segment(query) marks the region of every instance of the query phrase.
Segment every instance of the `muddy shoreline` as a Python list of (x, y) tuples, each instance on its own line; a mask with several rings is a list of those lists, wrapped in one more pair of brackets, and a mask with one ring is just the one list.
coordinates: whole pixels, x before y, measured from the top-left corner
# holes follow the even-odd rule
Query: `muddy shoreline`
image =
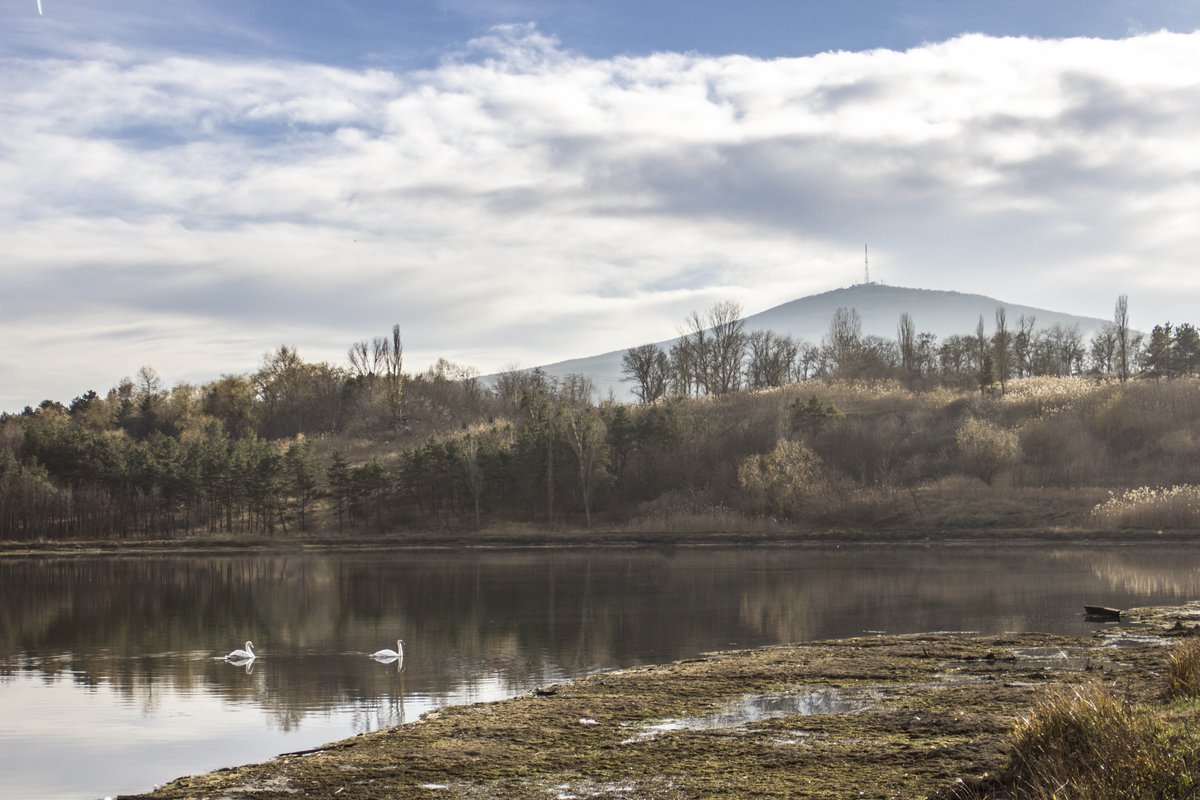
[(217, 537), (135, 540), (0, 541), (0, 558), (79, 555), (202, 554), (309, 551), (314, 552), (419, 549), (608, 547), (790, 546), (820, 545), (891, 545), (1022, 544), (1142, 546), (1158, 544), (1200, 544), (1200, 530), (1147, 531), (1082, 529), (983, 529), (936, 529), (733, 532), (720, 531), (652, 532), (595, 529), (579, 530), (506, 529), (477, 532), (443, 531), (394, 532), (375, 536)]
[(184, 798), (690, 798), (695, 797), (914, 798), (945, 791), (960, 780), (976, 780), (1002, 769), (1011, 726), (1051, 687), (1100, 682), (1131, 702), (1151, 702), (1162, 694), (1162, 674), (1175, 637), (1200, 627), (1200, 605), (1139, 611), (1120, 624), (1099, 626), (1096, 637), (1080, 638), (1028, 633), (984, 636), (944, 633), (867, 637), (714, 653), (694, 659), (593, 675), (505, 701), (441, 709), (411, 723), (267, 761), (176, 780), (138, 798), (173, 800)]

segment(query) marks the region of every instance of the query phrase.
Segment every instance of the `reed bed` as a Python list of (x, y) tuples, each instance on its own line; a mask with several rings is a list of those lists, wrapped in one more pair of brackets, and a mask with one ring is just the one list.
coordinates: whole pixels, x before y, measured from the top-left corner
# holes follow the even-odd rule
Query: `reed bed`
[(1145, 486), (1129, 490), (1119, 495), (1111, 494), (1107, 500), (1095, 506), (1091, 513), (1094, 520), (1104, 526), (1116, 528), (1200, 528), (1200, 486), (1185, 484), (1166, 487), (1151, 487)]

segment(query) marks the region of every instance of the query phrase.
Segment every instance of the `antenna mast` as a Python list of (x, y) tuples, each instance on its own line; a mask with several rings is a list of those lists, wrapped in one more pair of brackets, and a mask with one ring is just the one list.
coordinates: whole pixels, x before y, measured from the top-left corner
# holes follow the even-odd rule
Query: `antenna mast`
[(865, 284), (870, 285), (869, 267), (868, 245), (864, 244), (864, 258), (865, 280)]

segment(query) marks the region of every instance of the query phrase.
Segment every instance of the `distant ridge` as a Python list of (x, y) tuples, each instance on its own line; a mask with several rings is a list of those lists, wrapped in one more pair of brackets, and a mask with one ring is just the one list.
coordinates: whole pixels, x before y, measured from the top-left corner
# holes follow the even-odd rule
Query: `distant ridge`
[[(1078, 316), (998, 300), (983, 295), (893, 286), (877, 283), (868, 283), (833, 290), (787, 302), (745, 318), (746, 331), (769, 330), (818, 345), (827, 332), (832, 315), (841, 307), (855, 308), (862, 321), (862, 333), (894, 340), (900, 315), (907, 312), (912, 318), (918, 332), (932, 332), (941, 339), (954, 334), (973, 334), (981, 314), (988, 333), (993, 332), (995, 309), (1005, 307), (1009, 328), (1014, 329), (1021, 315), (1035, 317), (1037, 329), (1048, 328), (1056, 324), (1077, 325), (1086, 339), (1109, 320)], [(621, 381), (621, 360), (628, 347), (645, 343), (636, 341), (619, 350), (543, 365), (541, 369), (552, 376), (561, 377), (568, 374), (582, 374), (591, 378), (601, 396), (607, 396), (610, 391), (619, 399), (630, 399), (630, 384)], [(657, 343), (666, 349), (677, 337)]]

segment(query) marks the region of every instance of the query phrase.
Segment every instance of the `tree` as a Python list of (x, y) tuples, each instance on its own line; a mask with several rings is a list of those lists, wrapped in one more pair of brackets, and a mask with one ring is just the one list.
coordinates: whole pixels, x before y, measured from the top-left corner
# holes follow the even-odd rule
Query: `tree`
[(1117, 349), (1118, 338), (1114, 324), (1106, 324), (1093, 335), (1088, 348), (1088, 357), (1091, 367), (1091, 371), (1099, 375), (1111, 375), (1116, 371)]
[(670, 371), (670, 363), (666, 353), (656, 344), (646, 344), (628, 349), (622, 358), (622, 380), (634, 384), (632, 390), (642, 404), (651, 404), (665, 395)]
[(201, 407), (203, 412), (220, 421), (229, 435), (236, 439), (250, 434), (256, 427), (257, 410), (255, 404), (255, 387), (249, 379), (242, 375), (226, 375), (204, 386), (201, 391)]
[(1176, 328), (1172, 345), (1172, 358), (1175, 374), (1186, 376), (1196, 375), (1200, 370), (1200, 332), (1189, 323), (1182, 323)]
[(346, 382), (344, 371), (324, 363), (308, 364), (303, 361), (294, 347), (282, 345), (276, 351), (265, 354), (262, 365), (252, 378), (262, 408), (261, 435), (272, 439), (293, 437), (301, 433), (328, 433), (337, 430), (341, 416), (343, 392)]
[(1128, 315), (1128, 299), (1126, 295), (1120, 295), (1115, 303), (1114, 312), (1114, 325), (1116, 340), (1116, 368), (1120, 382), (1126, 382), (1130, 373), (1130, 364), (1133, 352)]
[(347, 352), (352, 380), (365, 390), (367, 398), (378, 397), (385, 408), (388, 427), (394, 430), (404, 425), (404, 402), (403, 346), (399, 327), (397, 323), (392, 329), (390, 337), (382, 336), (374, 337), (369, 343), (365, 340), (354, 343)]
[(1174, 373), (1173, 342), (1173, 327), (1170, 322), (1154, 326), (1152, 330), (1144, 352), (1142, 356), (1143, 372), (1148, 376), (1157, 380), (1173, 377)]
[(993, 360), (991, 353), (985, 351), (980, 366), (977, 378), (980, 389), (981, 395), (986, 395), (995, 382), (995, 372)]
[(453, 439), (452, 451), (462, 466), (468, 490), (472, 499), (475, 530), (481, 529), (482, 501), (489, 473), (488, 464), (495, 461), (497, 455), (511, 445), (511, 426), (504, 424), (483, 424), (473, 425)]
[(931, 332), (922, 332), (917, 336), (915, 369), (921, 376), (927, 376), (935, 373), (937, 368), (937, 336)]
[(982, 370), (985, 355), (989, 350), (987, 337), (985, 331), (983, 316), (980, 314), (974, 335), (975, 357), (975, 361), (979, 369)]
[(1001, 395), (1005, 394), (1008, 380), (1011, 374), (1010, 363), (1010, 353), (1011, 335), (1007, 327), (1006, 308), (998, 307), (995, 312), (995, 322), (996, 328), (992, 338), (993, 359), (996, 377), (1000, 384)]
[(824, 345), (833, 368), (839, 372), (851, 370), (854, 366), (861, 347), (862, 323), (857, 310), (853, 308), (839, 307), (833, 315)]
[(953, 376), (958, 377), (969, 376), (977, 372), (978, 364), (976, 359), (977, 347), (975, 340), (971, 337), (957, 334), (946, 337), (938, 349), (938, 360), (941, 373), (945, 376)]
[(350, 471), (350, 480), (354, 504), (358, 506), (365, 519), (369, 520), (372, 507), (375, 513), (377, 528), (382, 533), (384, 525), (383, 509), (391, 484), (391, 475), (378, 457), (374, 457), (365, 464)]
[(721, 395), (735, 391), (739, 388), (747, 343), (741, 306), (735, 302), (727, 301), (713, 306), (704, 317), (694, 310), (685, 320), (685, 326), (677, 346), (672, 348), (673, 364), (681, 374), (681, 383), (694, 385), (698, 393)]
[(295, 504), (301, 532), (307, 530), (308, 510), (316, 496), (318, 481), (318, 465), (310, 442), (301, 435), (289, 445), (284, 457), (287, 486)]
[(799, 351), (797, 343), (789, 336), (779, 336), (771, 331), (754, 331), (748, 335), (747, 340), (749, 352), (746, 365), (746, 385), (753, 389), (784, 386), (791, 378)]
[(1032, 375), (1032, 355), (1035, 345), (1035, 330), (1036, 318), (1031, 315), (1021, 315), (1019, 318), (1017, 331), (1013, 338), (1013, 352), (1016, 370), (1018, 377), (1024, 378)]
[(472, 428), (463, 433), (456, 441), (456, 449), (459, 459), (463, 466), (473, 503), (475, 529), (479, 530), (481, 526), (481, 500), (483, 489), (483, 470), (480, 458), (481, 442), (483, 431), (478, 428)]
[(403, 403), (404, 378), (403, 373), (403, 348), (399, 324), (394, 324), (392, 330), (391, 339), (383, 348), (384, 375), (389, 409), (393, 428), (400, 427), (404, 422)]
[(342, 531), (343, 519), (349, 510), (353, 495), (353, 488), (351, 472), (344, 455), (339, 451), (335, 451), (332, 455), (326, 473), (329, 486), (329, 496), (337, 518), (339, 535)]
[(708, 313), (708, 322), (711, 333), (711, 355), (707, 372), (707, 391), (711, 394), (723, 395), (739, 389), (747, 343), (741, 305), (731, 301), (725, 301), (714, 306)]
[(563, 410), (563, 426), (568, 445), (575, 457), (580, 490), (585, 517), (585, 526), (590, 528), (593, 496), (596, 489), (608, 476), (609, 450), (607, 439), (607, 426), (595, 408), (577, 403), (566, 403)]
[(897, 327), (897, 343), (899, 351), (901, 368), (907, 372), (918, 372), (917, 349), (918, 345), (916, 327), (911, 316), (906, 312), (901, 314)]

